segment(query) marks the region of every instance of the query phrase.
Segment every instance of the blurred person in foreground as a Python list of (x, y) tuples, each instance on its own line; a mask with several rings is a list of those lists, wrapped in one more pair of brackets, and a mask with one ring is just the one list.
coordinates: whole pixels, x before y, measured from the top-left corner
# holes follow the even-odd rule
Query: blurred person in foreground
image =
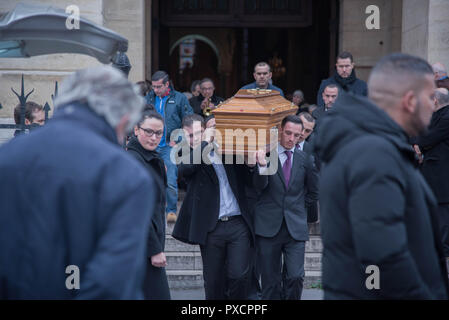
[(316, 148), (323, 164), (320, 187), (321, 222), (323, 242), (323, 285), (326, 299), (448, 299), (447, 274), (437, 221), (435, 196), (423, 178), (415, 164), (415, 155), (408, 138), (423, 133), (429, 124), (434, 108), (433, 102), (435, 85), (431, 66), (421, 58), (399, 53), (386, 56), (373, 68), (368, 83), (369, 99), (358, 95), (342, 92), (333, 111), (324, 118), (317, 136)]
[(65, 79), (55, 102), (57, 108), (51, 122), (28, 135), (21, 135), (0, 148), (0, 299), (143, 299), (142, 288), (146, 264), (145, 257), (148, 232), (155, 200), (159, 192), (153, 180), (140, 164), (122, 149), (119, 143), (138, 120), (145, 101), (138, 94), (138, 88), (130, 83), (121, 72), (108, 65), (77, 71)]

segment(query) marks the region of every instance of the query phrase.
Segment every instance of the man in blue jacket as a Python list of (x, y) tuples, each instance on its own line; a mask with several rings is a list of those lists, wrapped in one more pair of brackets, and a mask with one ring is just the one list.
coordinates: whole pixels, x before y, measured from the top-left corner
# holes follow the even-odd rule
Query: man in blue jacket
[(254, 70), (253, 77), (254, 75), (255, 82), (245, 85), (240, 89), (262, 89), (275, 90), (280, 92), (281, 96), (285, 97), (284, 96), (283, 90), (271, 84), (270, 82), (272, 75), (271, 69), (268, 63), (264, 62), (260, 62), (255, 65)]
[(156, 71), (152, 77), (152, 89), (145, 98), (148, 104), (154, 105), (156, 111), (161, 114), (164, 119), (164, 134), (157, 150), (164, 162), (167, 169), (167, 184), (166, 195), (167, 203), (166, 210), (168, 222), (176, 222), (176, 217), (178, 196), (177, 179), (177, 165), (170, 160), (170, 154), (176, 142), (171, 139), (171, 133), (177, 129), (181, 129), (182, 120), (186, 115), (194, 113), (185, 95), (176, 91), (170, 84), (170, 80), (168, 74), (164, 71)]
[(147, 237), (155, 199), (160, 192), (153, 179), (140, 164), (122, 149), (119, 143), (139, 116), (145, 100), (137, 95), (137, 91), (121, 72), (109, 66), (102, 66), (77, 72), (66, 79), (61, 86), (59, 95), (55, 101), (57, 109), (53, 118), (44, 126), (12, 140), (0, 149), (0, 299), (141, 299), (144, 278)]

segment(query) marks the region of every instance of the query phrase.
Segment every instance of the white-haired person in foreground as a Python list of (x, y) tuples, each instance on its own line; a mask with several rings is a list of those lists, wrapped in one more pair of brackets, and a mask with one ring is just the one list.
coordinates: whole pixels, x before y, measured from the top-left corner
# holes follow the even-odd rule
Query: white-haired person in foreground
[(139, 119), (144, 102), (136, 87), (127, 80), (121, 72), (109, 66), (102, 66), (76, 72), (68, 77), (61, 86), (59, 95), (55, 102), (57, 108), (53, 118), (45, 126), (11, 141), (0, 149), (0, 299), (142, 299), (142, 289), (145, 266), (146, 242), (155, 198), (160, 191), (155, 186), (153, 178), (131, 157), (119, 145), (126, 133)]

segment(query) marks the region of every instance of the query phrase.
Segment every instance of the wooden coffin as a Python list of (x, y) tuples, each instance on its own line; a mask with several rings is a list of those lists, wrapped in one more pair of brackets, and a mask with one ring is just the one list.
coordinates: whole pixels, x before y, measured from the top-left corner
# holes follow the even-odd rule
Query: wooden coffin
[(265, 148), (267, 152), (278, 145), (277, 131), (281, 124), (282, 119), (288, 115), (292, 115), (296, 113), (298, 107), (291, 102), (282, 97), (278, 91), (258, 89), (245, 89), (239, 91), (231, 98), (221, 103), (212, 111), (216, 120), (216, 141), (219, 145), (221, 152), (225, 154), (246, 154), (260, 149)]

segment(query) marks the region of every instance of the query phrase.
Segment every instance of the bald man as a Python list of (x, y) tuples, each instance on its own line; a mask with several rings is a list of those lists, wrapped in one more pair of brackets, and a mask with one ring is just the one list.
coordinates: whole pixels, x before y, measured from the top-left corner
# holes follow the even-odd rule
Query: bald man
[(447, 273), (441, 241), (438, 231), (435, 196), (415, 165), (415, 154), (409, 143), (409, 136), (422, 134), (428, 126), (434, 110), (434, 80), (432, 67), (421, 58), (399, 53), (386, 56), (373, 68), (368, 83), (369, 99), (342, 91), (332, 111), (323, 119), (316, 138), (316, 144), (320, 158), (324, 163), (321, 171), (320, 196), (322, 237), (323, 241), (322, 279), (325, 299), (446, 299), (449, 295)]
[(448, 77), (446, 68), (442, 63), (438, 62), (434, 64), (433, 63), (432, 68), (434, 73), (435, 81), (437, 88), (444, 88), (449, 89), (449, 77)]
[(444, 88), (440, 88), (435, 91), (435, 100), (436, 110), (433, 115), (427, 132), (423, 135), (417, 138), (415, 142), (419, 147), (423, 154), (422, 173), (432, 189), (438, 201), (438, 213), (440, 221), (440, 228), (443, 245), (444, 254), (449, 267), (449, 165), (449, 91)]

